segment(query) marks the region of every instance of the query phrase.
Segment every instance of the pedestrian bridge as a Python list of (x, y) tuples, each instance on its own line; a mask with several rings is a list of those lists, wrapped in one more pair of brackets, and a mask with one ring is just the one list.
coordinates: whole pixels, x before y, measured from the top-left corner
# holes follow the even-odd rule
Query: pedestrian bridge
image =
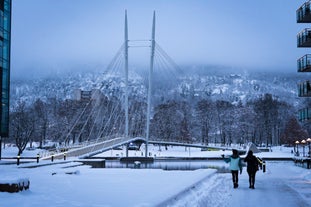
[[(146, 139), (142, 137), (129, 138), (123, 137), (119, 137), (111, 139), (102, 141), (98, 141), (93, 143), (86, 143), (85, 146), (82, 145), (74, 147), (69, 147), (68, 145), (68, 150), (64, 152), (58, 153), (56, 153), (52, 156), (56, 159), (61, 159), (64, 157), (64, 153), (66, 153), (66, 157), (72, 157), (87, 158), (112, 149), (115, 148), (126, 145), (127, 146), (131, 143), (135, 142), (139, 142), (143, 143), (146, 142)], [(161, 141), (150, 141), (147, 143), (157, 145), (184, 146), (185, 147), (193, 147), (214, 150), (222, 150), (229, 149), (226, 147), (219, 147), (213, 146), (213, 147), (200, 144), (184, 143), (173, 142)], [(42, 159), (50, 159), (52, 155), (47, 156)]]

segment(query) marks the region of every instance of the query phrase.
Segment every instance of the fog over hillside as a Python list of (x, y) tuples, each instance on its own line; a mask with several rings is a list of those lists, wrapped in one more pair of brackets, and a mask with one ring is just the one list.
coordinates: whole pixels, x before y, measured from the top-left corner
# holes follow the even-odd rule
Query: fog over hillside
[[(182, 73), (175, 73), (174, 77), (165, 76), (162, 82), (156, 82), (153, 87), (154, 89), (154, 102), (178, 98), (192, 99), (200, 97), (203, 98), (209, 98), (213, 100), (226, 100), (235, 103), (240, 101), (244, 103), (259, 97), (263, 94), (269, 93), (281, 100), (285, 101), (297, 108), (302, 100), (298, 98), (297, 91), (297, 83), (305, 79), (304, 75), (294, 72), (246, 71), (218, 66), (181, 66)], [(23, 78), (11, 77), (11, 107), (18, 101), (22, 100), (32, 104), (38, 98), (45, 100), (52, 97), (59, 99), (71, 99), (75, 89), (90, 90), (102, 87), (103, 93), (111, 93), (112, 90), (122, 91), (124, 84), (122, 84), (122, 78), (114, 77), (98, 69), (99, 70), (75, 70), (63, 72), (56, 72), (46, 75), (38, 75), (33, 78)], [(139, 98), (145, 99), (147, 95), (147, 74), (138, 72), (130, 75), (129, 80), (131, 89), (129, 94)], [(175, 81), (179, 81), (174, 85), (167, 85), (169, 81), (171, 83)]]

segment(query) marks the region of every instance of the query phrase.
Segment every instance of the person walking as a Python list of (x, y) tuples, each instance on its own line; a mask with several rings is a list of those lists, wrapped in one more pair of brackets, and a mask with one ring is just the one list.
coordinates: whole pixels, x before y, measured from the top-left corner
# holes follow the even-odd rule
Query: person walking
[(240, 170), (240, 175), (242, 172), (242, 166), (241, 159), (238, 153), (238, 150), (234, 149), (232, 149), (232, 154), (229, 158), (225, 158), (224, 160), (225, 162), (230, 164), (229, 167), (230, 171), (231, 169), (233, 185), (234, 188), (238, 188), (238, 174)]
[(256, 172), (258, 171), (259, 167), (259, 162), (256, 156), (253, 155), (253, 151), (249, 150), (247, 155), (244, 160), (244, 162), (247, 162), (247, 172), (249, 176), (249, 188), (254, 189), (255, 189), (254, 184), (255, 186), (255, 180)]

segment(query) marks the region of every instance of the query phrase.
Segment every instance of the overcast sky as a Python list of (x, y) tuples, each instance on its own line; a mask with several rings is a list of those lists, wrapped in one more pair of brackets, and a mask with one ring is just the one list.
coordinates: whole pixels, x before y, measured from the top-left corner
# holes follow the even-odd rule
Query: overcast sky
[[(172, 58), (179, 65), (191, 64), (224, 65), (243, 69), (290, 70), (296, 71), (296, 59), (308, 53), (307, 49), (296, 48), (296, 34), (309, 25), (296, 23), (296, 10), (304, 1), (300, 0), (200, 0), (63, 0), (14, 0), (13, 4), (12, 21), (12, 42), (11, 65), (12, 75), (20, 74), (32, 69), (43, 71), (56, 70), (78, 67), (102, 68), (106, 67), (121, 46), (124, 40), (124, 10), (128, 11), (129, 40), (144, 39), (150, 39), (151, 35), (152, 17), (153, 11), (156, 10), (156, 41)], [(140, 58), (139, 53), (148, 53), (143, 59), (148, 59), (149, 51), (130, 49), (130, 65), (135, 65)]]

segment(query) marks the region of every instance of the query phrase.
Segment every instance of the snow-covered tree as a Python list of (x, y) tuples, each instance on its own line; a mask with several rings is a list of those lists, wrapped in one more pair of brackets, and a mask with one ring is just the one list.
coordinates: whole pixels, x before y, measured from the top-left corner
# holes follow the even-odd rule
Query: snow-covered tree
[(213, 102), (211, 100), (203, 99), (197, 103), (196, 110), (196, 118), (199, 126), (201, 139), (201, 143), (204, 144), (208, 145), (210, 141), (209, 138), (209, 133), (211, 129), (212, 125), (213, 118), (215, 117), (214, 111), (215, 107)]
[(15, 107), (10, 116), (10, 137), (14, 139), (19, 151), (18, 150), (18, 155), (22, 154), (27, 145), (31, 139), (34, 131), (34, 128), (35, 122), (33, 110), (30, 108), (26, 107), (26, 103), (22, 101)]
[(42, 148), (43, 144), (46, 139), (47, 135), (48, 125), (49, 121), (48, 116), (48, 111), (46, 103), (41, 100), (42, 99), (37, 99), (35, 103), (33, 105), (34, 109), (35, 123), (35, 138), (38, 139), (34, 141), (39, 141), (39, 147)]

